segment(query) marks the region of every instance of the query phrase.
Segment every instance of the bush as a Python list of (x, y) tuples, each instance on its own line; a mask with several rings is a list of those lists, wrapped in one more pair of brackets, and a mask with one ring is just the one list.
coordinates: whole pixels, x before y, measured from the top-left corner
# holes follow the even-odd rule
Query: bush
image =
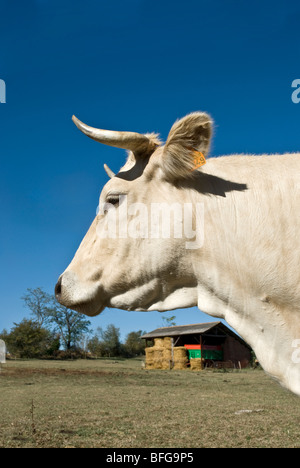
[(6, 335), (6, 341), (7, 351), (13, 356), (21, 358), (39, 358), (45, 355), (51, 356), (59, 347), (59, 340), (56, 335), (53, 335), (50, 331), (43, 328), (36, 322), (32, 320), (23, 319), (23, 321), (18, 324), (15, 323), (10, 333)]

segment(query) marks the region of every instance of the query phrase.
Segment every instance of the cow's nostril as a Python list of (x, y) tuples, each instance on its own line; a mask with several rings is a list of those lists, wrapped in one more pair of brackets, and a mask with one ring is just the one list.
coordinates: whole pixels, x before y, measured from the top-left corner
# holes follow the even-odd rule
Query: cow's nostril
[(59, 300), (60, 296), (61, 296), (62, 284), (61, 285), (62, 281), (62, 277), (60, 277), (55, 287), (55, 295), (58, 300)]

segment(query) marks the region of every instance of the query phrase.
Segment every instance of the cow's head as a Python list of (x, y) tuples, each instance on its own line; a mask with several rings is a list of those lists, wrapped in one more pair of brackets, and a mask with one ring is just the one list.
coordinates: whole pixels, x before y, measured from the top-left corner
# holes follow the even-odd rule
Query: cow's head
[(116, 176), (105, 166), (110, 179), (101, 192), (98, 213), (70, 265), (60, 277), (55, 289), (57, 300), (63, 305), (91, 316), (99, 314), (106, 306), (130, 310), (168, 310), (180, 307), (189, 307), (197, 304), (197, 299), (193, 291), (196, 285), (190, 258), (194, 243), (199, 243), (199, 239), (192, 239), (193, 234), (197, 237), (197, 214), (192, 207), (192, 193), (195, 188), (195, 178), (199, 176), (198, 161), (207, 154), (211, 136), (212, 124), (210, 116), (204, 113), (192, 113), (175, 123), (171, 129), (166, 144), (162, 145), (156, 134), (143, 135), (130, 132), (117, 132), (101, 130), (89, 127), (73, 117), (74, 122), (81, 131), (94, 140), (109, 145), (128, 150), (128, 161)]

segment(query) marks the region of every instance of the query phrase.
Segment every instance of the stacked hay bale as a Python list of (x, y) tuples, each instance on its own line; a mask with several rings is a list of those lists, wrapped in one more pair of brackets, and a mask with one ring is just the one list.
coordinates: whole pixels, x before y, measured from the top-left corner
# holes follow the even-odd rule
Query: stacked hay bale
[(173, 366), (172, 347), (172, 338), (168, 337), (165, 337), (164, 340), (163, 356), (162, 369), (168, 370), (172, 368)]
[(153, 357), (154, 369), (162, 369), (163, 363), (163, 346), (155, 344), (153, 348), (154, 348)]
[(172, 368), (172, 339), (168, 337), (163, 338), (156, 338), (154, 341), (154, 346), (152, 347), (146, 348), (146, 369), (161, 369), (168, 370)]
[(199, 370), (203, 370), (203, 360), (200, 358), (191, 358), (190, 361), (190, 366), (191, 370), (195, 370), (195, 371)]
[(154, 347), (146, 347), (145, 350), (146, 357), (145, 368), (148, 369), (154, 369), (153, 354), (154, 356)]
[(188, 360), (187, 351), (185, 347), (184, 346), (182, 347), (175, 347), (173, 348), (174, 358), (174, 367), (172, 367), (176, 370), (183, 370), (187, 368)]
[(168, 370), (172, 368), (172, 367), (176, 370), (182, 370), (187, 368), (188, 362), (188, 358), (187, 351), (185, 347), (174, 347), (172, 352), (172, 338), (168, 337), (163, 338), (156, 338), (154, 341), (154, 346), (146, 348), (146, 360), (145, 369), (159, 369)]

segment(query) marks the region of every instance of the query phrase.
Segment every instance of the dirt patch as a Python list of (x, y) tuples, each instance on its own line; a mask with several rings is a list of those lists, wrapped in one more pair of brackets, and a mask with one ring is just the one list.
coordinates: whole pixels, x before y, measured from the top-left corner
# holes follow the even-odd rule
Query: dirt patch
[(36, 375), (49, 376), (76, 376), (74, 375), (83, 376), (89, 376), (102, 377), (114, 375), (114, 376), (123, 375), (123, 372), (117, 372), (90, 370), (73, 369), (55, 368), (22, 368), (14, 367), (12, 368), (8, 368), (4, 370), (0, 373), (0, 378), (11, 377), (18, 377), (22, 378), (28, 376)]

